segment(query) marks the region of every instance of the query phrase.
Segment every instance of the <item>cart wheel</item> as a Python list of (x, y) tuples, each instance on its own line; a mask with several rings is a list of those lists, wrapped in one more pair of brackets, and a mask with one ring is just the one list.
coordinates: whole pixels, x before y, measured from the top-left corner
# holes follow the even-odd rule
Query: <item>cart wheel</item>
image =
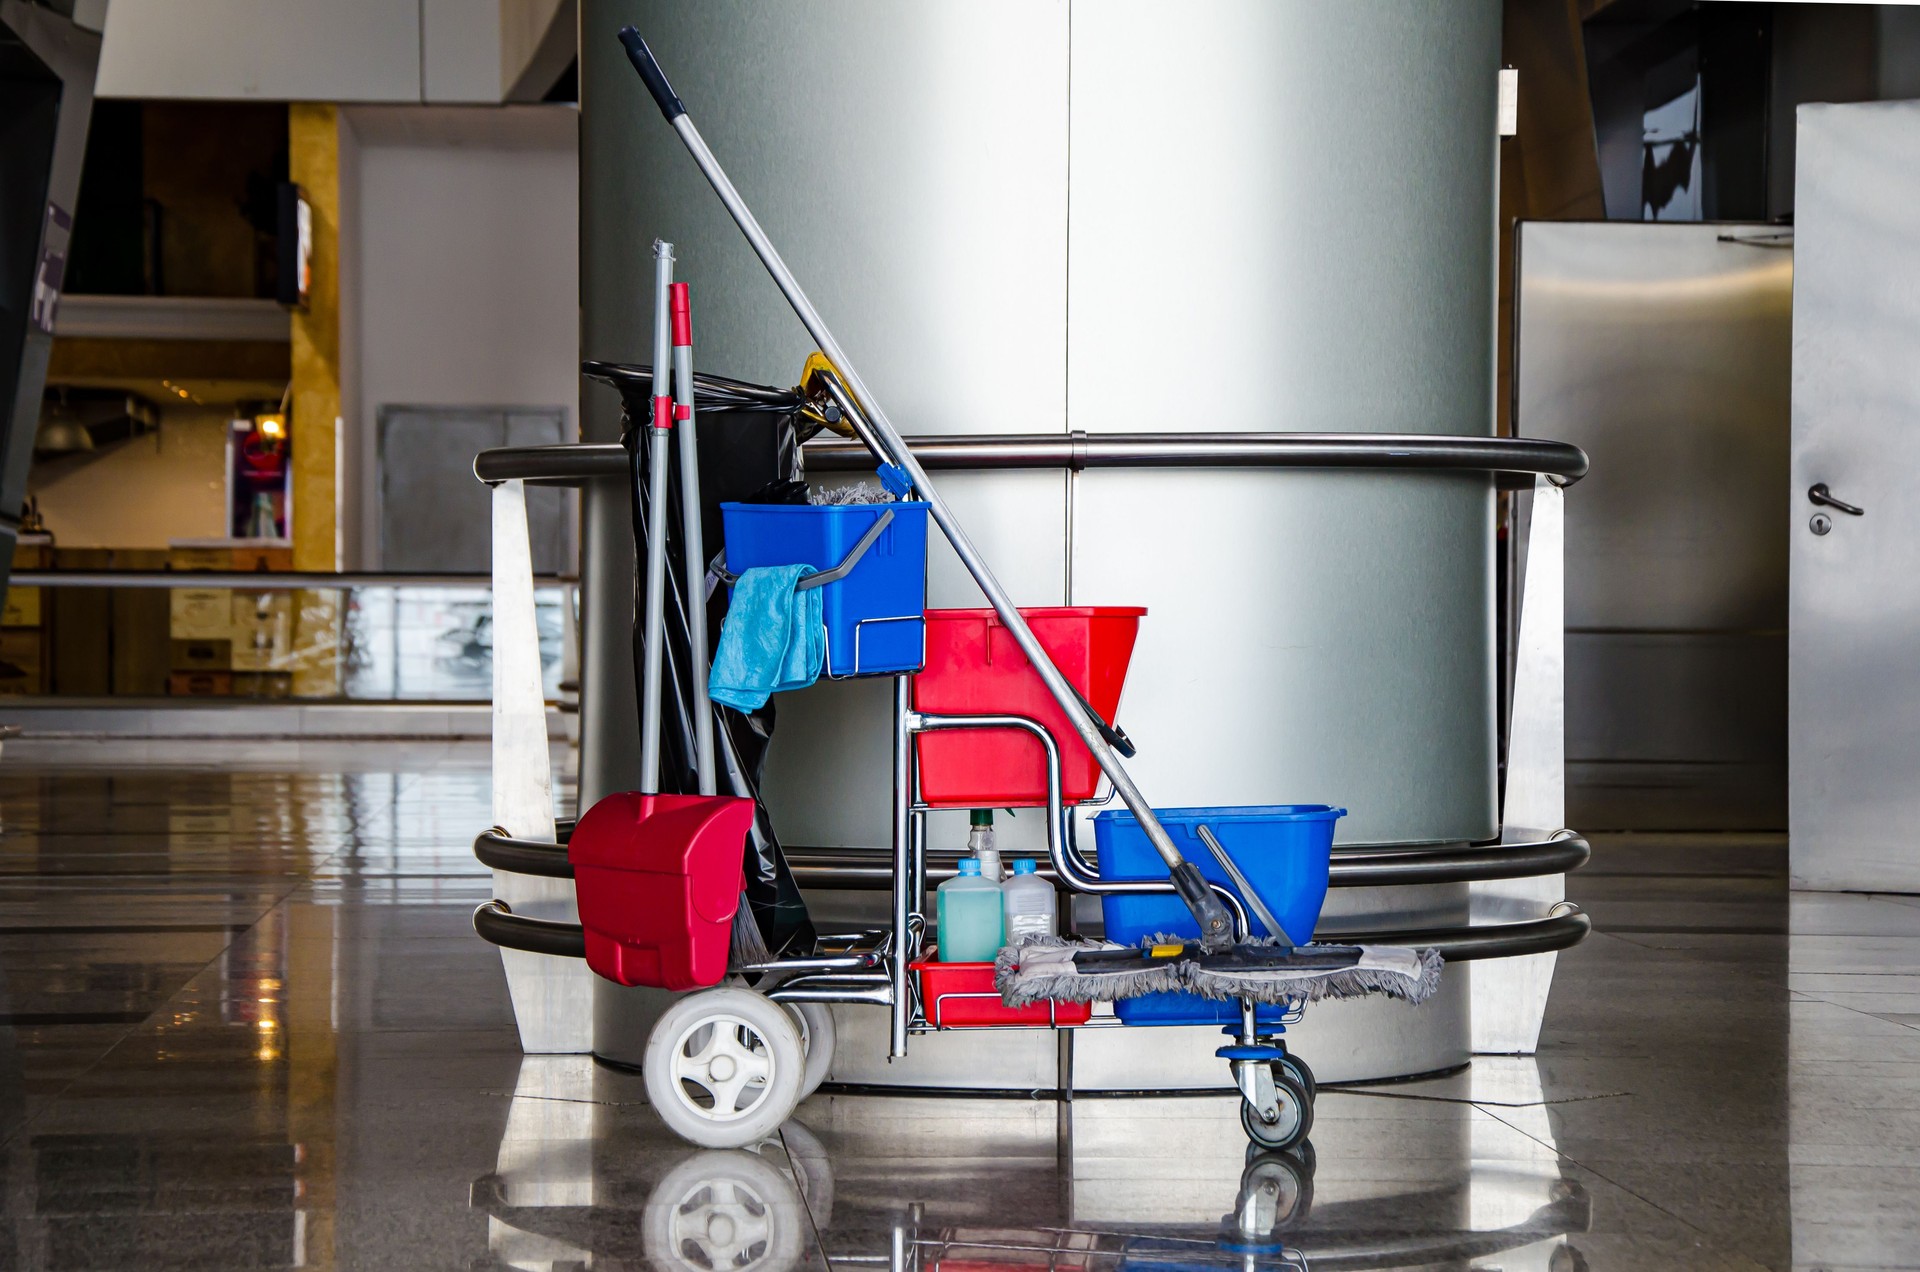
[(1251, 1105), (1243, 1100), (1241, 1114), (1242, 1125), (1251, 1140), (1265, 1149), (1284, 1151), (1304, 1141), (1310, 1132), (1312, 1123), (1312, 1103), (1304, 1088), (1290, 1072), (1280, 1069), (1274, 1076), (1278, 1117), (1274, 1123), (1264, 1122)]
[(783, 1272), (797, 1264), (804, 1251), (807, 1222), (804, 1208), (788, 1177), (771, 1163), (749, 1152), (697, 1153), (667, 1173), (650, 1195), (644, 1210), (642, 1240), (650, 1265), (665, 1272)]
[(1306, 1091), (1310, 1103), (1317, 1098), (1317, 1081), (1311, 1069), (1303, 1059), (1289, 1051), (1282, 1056), (1279, 1063), (1287, 1069)]
[(1243, 1172), (1233, 1215), (1227, 1217), (1228, 1229), (1243, 1240), (1256, 1241), (1270, 1236), (1304, 1219), (1311, 1208), (1313, 1196), (1313, 1172), (1310, 1166), (1293, 1152), (1256, 1151), (1249, 1154), (1250, 1161)]
[(657, 1021), (648, 1038), (642, 1068), (649, 1101), (668, 1127), (688, 1142), (711, 1148), (744, 1147), (771, 1134), (788, 1119), (798, 1102), (805, 1060), (797, 1028), (783, 1007), (751, 990), (725, 986), (680, 997)]
[(806, 1059), (799, 1098), (803, 1100), (815, 1092), (826, 1078), (832, 1063), (836, 1041), (836, 1031), (830, 1007), (819, 1003), (782, 1003), (793, 1019), (800, 1034)]

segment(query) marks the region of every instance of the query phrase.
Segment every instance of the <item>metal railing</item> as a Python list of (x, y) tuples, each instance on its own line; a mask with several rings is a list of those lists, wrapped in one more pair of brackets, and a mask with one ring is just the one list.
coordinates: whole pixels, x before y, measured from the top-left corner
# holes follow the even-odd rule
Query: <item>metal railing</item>
[[(1338, 849), (1330, 865), (1330, 886), (1346, 888), (1455, 883), (1555, 875), (1579, 869), (1590, 859), (1591, 847), (1581, 835), (1568, 831), (1535, 843), (1474, 845), (1436, 850), (1388, 845), (1356, 845)], [(1585, 915), (1576, 911), (1522, 923), (1337, 934), (1342, 942), (1436, 947), (1449, 962), (1516, 956), (1568, 948), (1582, 940), (1592, 926)], [(783, 848), (798, 883), (815, 888), (883, 892), (892, 886), (892, 861), (888, 849), (830, 849), (788, 846)], [(573, 823), (560, 822), (558, 844), (512, 838), (494, 829), (481, 833), (474, 841), (475, 858), (491, 868), (535, 877), (572, 879), (566, 844)], [(497, 902), (488, 902), (475, 912), (474, 926), (485, 939), (508, 948), (563, 954), (585, 948), (577, 925), (522, 918)], [(930, 883), (957, 875), (958, 853), (930, 853), (926, 872)], [(1051, 878), (1051, 868), (1041, 867), (1040, 874)]]
[[(920, 436), (906, 439), (915, 456), (927, 470), (973, 470), (1244, 467), (1383, 470), (1413, 472), (1478, 472), (1525, 481), (1544, 475), (1565, 486), (1587, 474), (1588, 458), (1578, 446), (1544, 439), (1422, 434), (1321, 433), (1190, 433), (1095, 434), (1078, 431), (1059, 434)], [(473, 471), (485, 483), (516, 479), (537, 485), (573, 485), (602, 477), (631, 477), (630, 456), (617, 442), (489, 449), (478, 454)], [(802, 447), (803, 462), (811, 471), (834, 472), (871, 470), (872, 456), (860, 442), (815, 440)]]

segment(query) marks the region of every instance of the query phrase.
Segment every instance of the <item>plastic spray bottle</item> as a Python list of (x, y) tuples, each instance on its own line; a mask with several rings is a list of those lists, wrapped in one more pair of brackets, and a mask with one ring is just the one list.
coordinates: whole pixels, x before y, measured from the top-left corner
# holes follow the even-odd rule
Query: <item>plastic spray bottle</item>
[(1004, 880), (1000, 854), (996, 846), (992, 811), (988, 809), (977, 809), (970, 812), (969, 823), (968, 851), (979, 861), (981, 876), (997, 884)]

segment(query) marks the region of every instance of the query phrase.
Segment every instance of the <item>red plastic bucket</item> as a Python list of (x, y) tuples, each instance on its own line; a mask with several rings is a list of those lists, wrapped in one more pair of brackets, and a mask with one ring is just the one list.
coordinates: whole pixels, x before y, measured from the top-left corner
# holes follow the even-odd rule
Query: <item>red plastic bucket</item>
[[(1037, 720), (1053, 734), (1061, 751), (1063, 801), (1073, 803), (1091, 798), (1102, 777), (1098, 765), (1008, 630), (991, 609), (928, 610), (926, 667), (912, 683), (915, 709), (940, 714), (1014, 714)], [(920, 797), (932, 807), (975, 808), (1044, 806), (1046, 799), (1045, 753), (1039, 740), (1022, 730), (969, 729), (919, 734), (916, 739)], [(1021, 612), (1060, 671), (1106, 721), (1113, 723), (1144, 607), (1022, 607)]]

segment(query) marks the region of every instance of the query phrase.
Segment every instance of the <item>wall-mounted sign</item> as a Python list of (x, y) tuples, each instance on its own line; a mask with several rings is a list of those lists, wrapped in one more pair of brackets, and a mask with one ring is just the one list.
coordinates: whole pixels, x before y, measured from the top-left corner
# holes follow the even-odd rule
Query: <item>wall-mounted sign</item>
[(290, 452), (288, 418), (283, 409), (264, 408), (232, 419), (227, 445), (228, 534), (238, 539), (289, 540), (291, 527)]
[(278, 272), (277, 299), (282, 305), (305, 311), (309, 304), (313, 239), (312, 208), (299, 185), (289, 182), (278, 186)]

